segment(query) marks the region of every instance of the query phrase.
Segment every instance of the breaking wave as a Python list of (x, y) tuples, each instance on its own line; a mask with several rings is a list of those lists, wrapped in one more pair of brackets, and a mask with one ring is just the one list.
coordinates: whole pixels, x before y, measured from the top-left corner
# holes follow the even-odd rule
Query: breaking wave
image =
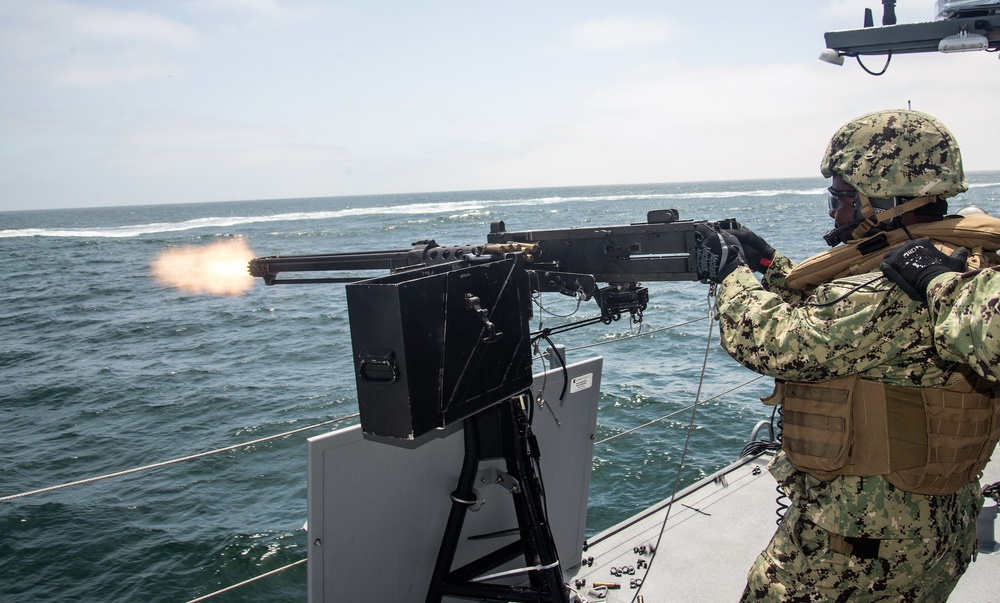
[[(614, 194), (533, 196), (529, 198), (506, 199), (489, 197), (443, 202), (399, 203), (382, 206), (345, 207), (341, 209), (233, 216), (213, 216), (173, 222), (160, 222), (126, 225), (71, 228), (32, 228), (0, 230), (0, 238), (24, 237), (130, 238), (145, 235), (203, 229), (215, 229), (262, 223), (317, 221), (380, 215), (426, 215), (467, 216), (502, 207), (555, 205), (569, 203), (594, 203), (653, 200), (726, 199), (741, 197), (763, 197), (813, 195), (824, 193), (822, 188), (797, 189), (730, 190), (663, 192), (625, 192)], [(350, 197), (331, 200), (350, 203)]]

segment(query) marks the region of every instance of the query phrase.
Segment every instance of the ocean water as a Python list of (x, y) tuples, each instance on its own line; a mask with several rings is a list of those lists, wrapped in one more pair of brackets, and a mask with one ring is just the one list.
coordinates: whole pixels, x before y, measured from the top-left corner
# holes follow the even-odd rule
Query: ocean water
[[(491, 221), (504, 219), (509, 231), (642, 222), (648, 210), (676, 207), (683, 219), (737, 218), (796, 261), (826, 248), (820, 236), (832, 226), (826, 212), (825, 180), (812, 179), (505, 190), (0, 213), (0, 257), (3, 263), (0, 320), (0, 498), (231, 446), (226, 452), (150, 470), (0, 502), (0, 601), (187, 601), (305, 558), (306, 474), (305, 438), (358, 421), (344, 289), (341, 285), (256, 286), (240, 297), (212, 297), (162, 287), (150, 275), (150, 264), (162, 250), (243, 237), (258, 256), (406, 248), (417, 239), (433, 238), (442, 244), (483, 243)], [(734, 392), (729, 390), (756, 377), (726, 356), (707, 320), (707, 286), (697, 283), (649, 283), (651, 300), (639, 338), (621, 339), (636, 330), (625, 322), (581, 328), (555, 338), (569, 348), (610, 344), (570, 351), (570, 359), (603, 354), (605, 366), (587, 529), (592, 534), (671, 494), (688, 435), (689, 407), (700, 390), (700, 404), (681, 472), (681, 487), (734, 460), (756, 423), (770, 414), (756, 399), (770, 392), (771, 382), (764, 378)], [(211, 601), (305, 601), (306, 568), (299, 565), (246, 587), (216, 596)], [(951, 201), (953, 209), (969, 204), (1000, 214), (1000, 172), (970, 174), (971, 191)], [(568, 315), (577, 307), (571, 298), (546, 294), (545, 309)], [(242, 443), (339, 418), (345, 420), (264, 443)], [(678, 412), (652, 426), (609, 440), (627, 429)], [(578, 309), (580, 317), (594, 314), (592, 302)]]

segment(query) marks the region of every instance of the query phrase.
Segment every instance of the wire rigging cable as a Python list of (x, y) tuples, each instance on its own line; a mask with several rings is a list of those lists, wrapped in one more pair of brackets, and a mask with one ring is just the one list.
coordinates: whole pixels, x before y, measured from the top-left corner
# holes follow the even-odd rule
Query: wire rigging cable
[(57, 485), (17, 494), (0, 497), (0, 502), (12, 500), (74, 486), (91, 483), (102, 480), (159, 468), (224, 452), (269, 441), (357, 417), (358, 413), (353, 414), (312, 425), (221, 448), (161, 462), (125, 470)]
[(222, 594), (264, 578), (274, 575), (283, 571), (307, 562), (307, 557), (284, 566), (254, 577), (229, 586), (224, 588), (188, 601), (187, 603), (197, 603), (211, 598), (217, 595)]
[[(709, 326), (703, 360), (694, 402), (691, 406), (691, 415), (672, 491), (676, 494), (688, 452), (697, 414), (698, 405), (702, 402), (701, 398), (701, 392), (707, 370), (708, 361), (713, 339), (713, 330), (715, 319), (715, 305), (713, 301), (716, 291), (716, 287), (713, 283), (709, 289), (707, 298), (709, 309)], [(654, 551), (659, 550), (662, 539), (675, 497), (672, 495), (667, 505), (663, 521), (657, 535)], [(655, 559), (654, 555), (646, 566), (642, 581), (639, 585), (631, 602), (635, 603), (641, 596), (642, 585), (649, 574)]]
[[(645, 423), (595, 442), (595, 446), (605, 443), (634, 432), (674, 416), (683, 412), (694, 408), (694, 404), (692, 404), (660, 417), (651, 420)], [(738, 389), (745, 387), (763, 378), (763, 375), (760, 375), (713, 396), (696, 402), (695, 404), (702, 404), (719, 398)]]
[(649, 331), (639, 332), (605, 341), (588, 344), (566, 349), (566, 351), (572, 351), (616, 343), (630, 339), (654, 334), (667, 331), (684, 326), (688, 325), (708, 319), (708, 315), (699, 318)]

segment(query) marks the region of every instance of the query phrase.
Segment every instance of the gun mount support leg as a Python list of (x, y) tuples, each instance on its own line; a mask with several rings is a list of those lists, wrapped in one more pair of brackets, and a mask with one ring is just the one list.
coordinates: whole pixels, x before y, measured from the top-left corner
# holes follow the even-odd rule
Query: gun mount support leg
[[(517, 398), (510, 398), (466, 420), (464, 427), (465, 455), (456, 490), (451, 496), (452, 506), (426, 599), (427, 603), (440, 603), (444, 596), (497, 601), (569, 603), (554, 541), (547, 521), (541, 496), (540, 478), (535, 471), (531, 458), (538, 453), (524, 410)], [(507, 463), (507, 471), (521, 487), (510, 490), (521, 535), (519, 539), (458, 569), (451, 569), (461, 535), (465, 515), (478, 500), (473, 489), (481, 460), (500, 457)], [(528, 566), (529, 586), (511, 586), (484, 582), (484, 574), (520, 556)]]

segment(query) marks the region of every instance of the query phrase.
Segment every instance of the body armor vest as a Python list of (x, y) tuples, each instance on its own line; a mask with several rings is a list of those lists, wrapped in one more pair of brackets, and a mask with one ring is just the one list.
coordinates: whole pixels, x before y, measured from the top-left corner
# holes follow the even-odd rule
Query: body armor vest
[(955, 373), (943, 388), (919, 388), (892, 386), (851, 376), (820, 383), (777, 382), (775, 393), (764, 402), (771, 404), (784, 403), (782, 446), (790, 460), (799, 468), (824, 481), (839, 475), (884, 476), (899, 489), (920, 494), (939, 495), (952, 494), (964, 485), (980, 477), (1000, 436), (1000, 401), (995, 386), (971, 373)]
[[(784, 404), (782, 448), (797, 467), (824, 481), (839, 475), (885, 476), (890, 483), (907, 492), (930, 495), (950, 495), (969, 482), (979, 479), (1000, 437), (1000, 398), (997, 384), (984, 380), (970, 370), (953, 373), (944, 387), (929, 388), (901, 387), (863, 379), (855, 375), (820, 383), (777, 382), (774, 394), (763, 401), (768, 404)], [(795, 288), (806, 289), (840, 277), (875, 271), (886, 252), (910, 240), (906, 232), (898, 229), (847, 244), (804, 261), (788, 275), (787, 282)], [(914, 238), (930, 237), (945, 254), (960, 246), (971, 248), (968, 269), (984, 268), (996, 263), (996, 252), (1000, 247), (1000, 220), (983, 214), (908, 227)]]

